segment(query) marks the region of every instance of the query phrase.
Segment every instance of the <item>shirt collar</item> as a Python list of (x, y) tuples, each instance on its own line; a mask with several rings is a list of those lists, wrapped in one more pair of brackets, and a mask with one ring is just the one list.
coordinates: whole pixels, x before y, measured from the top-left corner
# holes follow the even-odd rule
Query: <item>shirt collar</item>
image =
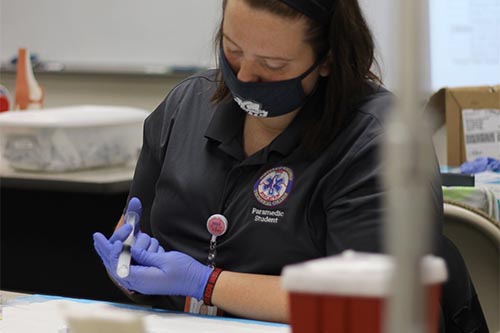
[(309, 98), (306, 103), (288, 127), (273, 141), (269, 147), (269, 152), (274, 152), (278, 153), (282, 156), (290, 156), (301, 144), (303, 136), (304, 137), (306, 128), (311, 120), (318, 112), (317, 108), (322, 107), (323, 103), (323, 89), (318, 86)]
[[(225, 103), (221, 103), (216, 109), (211, 121), (205, 133), (205, 137), (218, 143), (219, 149), (239, 160), (244, 160), (244, 154), (242, 144), (242, 136), (245, 113), (233, 100)], [(291, 123), (271, 144), (260, 152), (261, 154), (256, 161), (253, 155), (251, 159), (255, 162), (265, 163), (276, 158), (290, 155), (300, 144), (305, 125), (312, 114), (316, 113), (313, 108), (318, 107), (317, 98), (319, 93), (314, 93), (310, 99)], [(279, 153), (278, 157), (273, 153)]]
[(219, 104), (216, 108), (212, 118), (205, 133), (206, 138), (213, 141), (218, 144), (219, 149), (239, 160), (244, 160), (244, 154), (242, 148), (242, 139), (243, 125), (245, 117), (244, 111), (240, 109), (238, 105), (232, 101)]

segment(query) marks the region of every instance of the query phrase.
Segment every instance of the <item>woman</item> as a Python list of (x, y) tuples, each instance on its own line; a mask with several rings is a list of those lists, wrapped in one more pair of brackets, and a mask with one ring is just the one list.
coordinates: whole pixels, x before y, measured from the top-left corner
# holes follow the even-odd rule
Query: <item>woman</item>
[[(122, 243), (133, 229), (121, 220), (114, 234), (109, 240), (99, 233), (94, 234), (95, 245), (112, 279), (122, 288), (134, 293), (134, 298), (150, 294), (146, 302), (171, 309), (193, 309), (197, 299), (232, 315), (263, 320), (287, 322), (287, 294), (281, 289), (279, 274), (285, 265), (338, 253), (346, 249), (375, 252), (382, 252), (383, 189), (379, 156), (386, 119), (390, 111), (392, 97), (371, 69), (374, 62), (374, 43), (357, 1), (351, 0), (321, 1), (275, 0), (225, 0), (223, 4), (223, 18), (218, 36), (219, 68), (187, 78), (175, 88), (145, 122), (143, 146), (129, 196), (139, 198), (142, 204), (141, 230), (132, 249), (133, 261), (128, 278), (120, 278), (115, 272)], [(432, 180), (429, 184), (430, 199), (435, 212), (437, 234), (442, 211), (441, 187), (438, 181)], [(207, 220), (214, 214), (224, 215), (211, 218), (207, 229)]]

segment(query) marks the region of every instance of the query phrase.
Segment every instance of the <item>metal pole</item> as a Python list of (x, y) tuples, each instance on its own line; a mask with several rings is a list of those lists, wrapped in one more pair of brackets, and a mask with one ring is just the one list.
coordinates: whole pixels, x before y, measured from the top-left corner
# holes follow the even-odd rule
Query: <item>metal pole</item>
[(433, 165), (430, 132), (420, 104), (421, 98), (421, 87), (420, 36), (422, 32), (420, 28), (423, 0), (400, 0), (400, 49), (399, 53), (400, 63), (400, 78), (399, 91), (395, 91), (398, 100), (389, 126), (384, 154), (386, 169), (385, 179), (388, 190), (387, 204), (388, 208), (386, 235), (386, 244), (388, 252), (395, 259), (394, 289), (389, 298), (385, 321), (385, 333), (423, 333), (427, 331), (425, 313), (425, 297), (420, 276), (420, 264), (422, 256), (429, 253), (431, 237), (431, 215), (429, 210), (431, 169)]

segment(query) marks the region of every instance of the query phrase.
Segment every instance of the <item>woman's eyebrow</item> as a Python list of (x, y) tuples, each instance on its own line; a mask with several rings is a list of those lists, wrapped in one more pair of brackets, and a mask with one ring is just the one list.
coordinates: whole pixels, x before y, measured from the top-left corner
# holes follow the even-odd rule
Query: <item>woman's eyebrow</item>
[(240, 48), (238, 44), (235, 42), (229, 37), (224, 33), (223, 34), (223, 38), (227, 39), (227, 40), (236, 46)]
[(256, 57), (261, 59), (268, 60), (279, 61), (290, 62), (294, 59), (285, 58), (281, 57), (279, 57), (263, 56), (257, 55)]
[[(256, 55), (257, 58), (268, 60), (282, 61), (289, 62), (293, 60), (293, 59), (281, 57), (268, 56), (260, 55)], [(241, 47), (229, 37), (225, 34), (223, 34), (223, 37), (235, 46), (241, 49)]]

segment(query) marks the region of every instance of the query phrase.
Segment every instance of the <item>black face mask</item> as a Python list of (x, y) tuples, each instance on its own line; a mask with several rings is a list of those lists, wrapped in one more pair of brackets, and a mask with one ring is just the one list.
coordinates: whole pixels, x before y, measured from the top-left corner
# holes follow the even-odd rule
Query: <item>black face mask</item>
[(304, 105), (308, 97), (304, 92), (301, 81), (315, 69), (320, 64), (322, 57), (317, 60), (306, 72), (295, 78), (281, 81), (261, 82), (243, 82), (238, 79), (232, 70), (222, 49), (220, 50), (220, 67), (223, 79), (228, 88), (231, 92), (235, 101), (244, 111), (253, 116), (262, 117), (275, 117), (289, 113)]

